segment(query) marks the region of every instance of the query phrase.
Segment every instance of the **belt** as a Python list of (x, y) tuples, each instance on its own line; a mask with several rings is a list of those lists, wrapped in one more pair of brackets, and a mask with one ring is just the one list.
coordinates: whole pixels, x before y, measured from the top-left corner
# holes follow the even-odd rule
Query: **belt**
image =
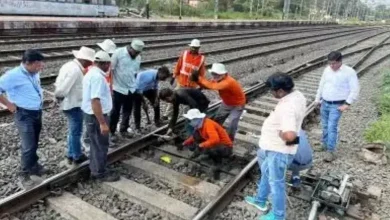
[(31, 110), (23, 108), (16, 106), (16, 110), (20, 110), (30, 112), (37, 113), (42, 112), (42, 109), (38, 110)]
[(345, 100), (334, 101), (330, 101), (322, 100), (325, 102), (329, 104), (344, 104), (345, 102)]
[(313, 162), (305, 163), (307, 164), (302, 164), (294, 160), (293, 159), (292, 164), (294, 164), (300, 166), (305, 166), (311, 163)]

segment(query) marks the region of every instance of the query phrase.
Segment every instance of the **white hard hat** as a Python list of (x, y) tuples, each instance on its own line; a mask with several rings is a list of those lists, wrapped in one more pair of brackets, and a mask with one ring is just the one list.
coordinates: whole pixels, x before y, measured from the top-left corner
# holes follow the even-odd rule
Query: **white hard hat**
[(108, 39), (105, 40), (101, 43), (97, 43), (98, 46), (103, 50), (110, 54), (113, 54), (114, 53), (116, 49), (116, 45), (112, 40)]
[(200, 46), (200, 41), (198, 39), (194, 39), (190, 42), (192, 43), (188, 45), (191, 47), (200, 47), (201, 45)]
[(192, 120), (198, 118), (200, 119), (205, 117), (207, 115), (203, 113), (202, 113), (197, 109), (189, 109), (187, 113), (183, 115), (186, 118), (190, 120)]
[(215, 73), (219, 75), (222, 75), (227, 73), (227, 71), (225, 65), (221, 63), (215, 63), (213, 64), (211, 69), (209, 69), (209, 72)]
[(111, 62), (111, 60), (110, 56), (107, 52), (100, 50), (102, 51), (97, 52), (94, 59), (95, 62)]
[(72, 52), (75, 58), (85, 60), (92, 61), (93, 63), (94, 59), (95, 53), (95, 50), (92, 49), (87, 47), (82, 46), (77, 52), (77, 50), (73, 50)]
[(132, 48), (136, 51), (141, 52), (143, 49), (145, 45), (144, 42), (138, 39), (133, 39), (131, 44), (131, 48)]

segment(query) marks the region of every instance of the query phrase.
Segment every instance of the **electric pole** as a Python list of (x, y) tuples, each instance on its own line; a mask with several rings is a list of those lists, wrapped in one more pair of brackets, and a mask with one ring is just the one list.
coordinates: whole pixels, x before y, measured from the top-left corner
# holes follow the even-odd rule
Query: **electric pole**
[(146, 3), (146, 16), (148, 20), (150, 15), (149, 12), (149, 0), (147, 0)]
[(218, 19), (219, 4), (219, 0), (215, 0), (214, 11), (214, 19)]
[(179, 18), (181, 21), (182, 17), (182, 0), (179, 0)]

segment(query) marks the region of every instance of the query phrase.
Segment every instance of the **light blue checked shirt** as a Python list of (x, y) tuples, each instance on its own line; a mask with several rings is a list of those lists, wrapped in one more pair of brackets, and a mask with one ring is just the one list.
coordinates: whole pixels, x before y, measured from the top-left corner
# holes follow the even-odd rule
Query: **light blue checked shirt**
[(134, 59), (131, 58), (126, 47), (118, 48), (114, 53), (112, 57), (111, 67), (113, 74), (113, 90), (122, 94), (127, 95), (129, 92), (134, 93), (136, 89), (136, 73), (140, 71), (141, 58), (140, 54)]
[(22, 63), (21, 65), (11, 70), (7, 71), (4, 75), (0, 77), (0, 94), (6, 94), (9, 101), (13, 103), (18, 107), (30, 110), (38, 110), (42, 109), (43, 99), (43, 92), (40, 83), (40, 77), (39, 73), (33, 74), (29, 73), (24, 67)]
[(321, 78), (319, 86), (316, 97), (316, 102), (320, 102), (321, 99), (328, 101), (340, 101), (344, 100), (350, 104), (357, 100), (359, 93), (359, 83), (356, 71), (352, 68), (348, 66), (343, 64), (338, 71), (333, 71), (330, 66), (326, 67)]

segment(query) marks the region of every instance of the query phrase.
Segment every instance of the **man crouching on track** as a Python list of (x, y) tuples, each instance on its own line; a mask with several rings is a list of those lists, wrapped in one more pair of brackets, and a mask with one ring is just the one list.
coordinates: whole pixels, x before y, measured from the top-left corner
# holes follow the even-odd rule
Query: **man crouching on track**
[(159, 67), (161, 68), (155, 69), (149, 69), (141, 72), (137, 74), (136, 79), (136, 90), (134, 96), (134, 102), (135, 106), (134, 113), (134, 118), (136, 130), (141, 131), (141, 108), (143, 101), (143, 97), (147, 98), (153, 106), (154, 110), (154, 120), (156, 127), (161, 127), (160, 114), (160, 107), (158, 95), (158, 85), (159, 81), (164, 81), (170, 77), (170, 72), (168, 68), (164, 66)]
[(259, 188), (256, 197), (246, 197), (245, 201), (264, 212), (268, 210), (267, 203), (267, 198), (270, 192), (272, 192), (272, 210), (267, 214), (260, 217), (260, 220), (284, 220), (286, 209), (285, 203), (286, 199), (286, 191), (285, 174), (288, 167), (291, 163), (297, 151), (297, 146), (299, 142), (298, 131), (299, 133), (306, 111), (306, 100), (302, 93), (293, 89), (294, 85), (292, 78), (289, 75), (281, 73), (276, 73), (268, 78), (266, 84), (271, 90), (272, 95), (276, 98), (280, 100), (275, 108), (266, 119), (262, 127), (261, 133), (261, 137), (259, 141), (258, 159), (262, 176), (258, 184)]
[(191, 76), (191, 80), (196, 82), (203, 88), (214, 90), (218, 91), (221, 98), (222, 102), (214, 118), (220, 125), (223, 125), (227, 118), (230, 118), (230, 123), (227, 129), (231, 140), (234, 140), (237, 130), (239, 121), (245, 107), (246, 101), (246, 97), (244, 92), (239, 82), (229, 75), (224, 64), (218, 63), (214, 63), (210, 71), (213, 77), (213, 81), (209, 81), (204, 77), (200, 75), (198, 71), (194, 71)]
[(119, 176), (110, 175), (106, 172), (107, 154), (109, 146), (109, 117), (108, 115), (112, 109), (112, 99), (109, 85), (106, 80), (107, 72), (110, 67), (111, 58), (107, 52), (100, 51), (95, 54), (94, 65), (87, 73), (83, 80), (83, 92), (82, 109), (84, 112), (84, 117), (88, 135), (90, 139), (90, 156), (89, 154), (91, 175), (92, 179), (96, 179), (102, 181), (110, 182), (119, 180)]
[(182, 115), (190, 121), (190, 125), (195, 129), (193, 135), (189, 137), (185, 142), (184, 140), (183, 146), (188, 146), (190, 151), (194, 151), (192, 158), (196, 157), (203, 153), (209, 156), (213, 161), (214, 165), (211, 169), (210, 173), (216, 181), (219, 179), (219, 175), (220, 167), (222, 164), (222, 158), (228, 157), (232, 154), (232, 150), (233, 144), (228, 134), (223, 127), (216, 122), (206, 117), (205, 113), (201, 113), (198, 109), (190, 109), (186, 114)]

